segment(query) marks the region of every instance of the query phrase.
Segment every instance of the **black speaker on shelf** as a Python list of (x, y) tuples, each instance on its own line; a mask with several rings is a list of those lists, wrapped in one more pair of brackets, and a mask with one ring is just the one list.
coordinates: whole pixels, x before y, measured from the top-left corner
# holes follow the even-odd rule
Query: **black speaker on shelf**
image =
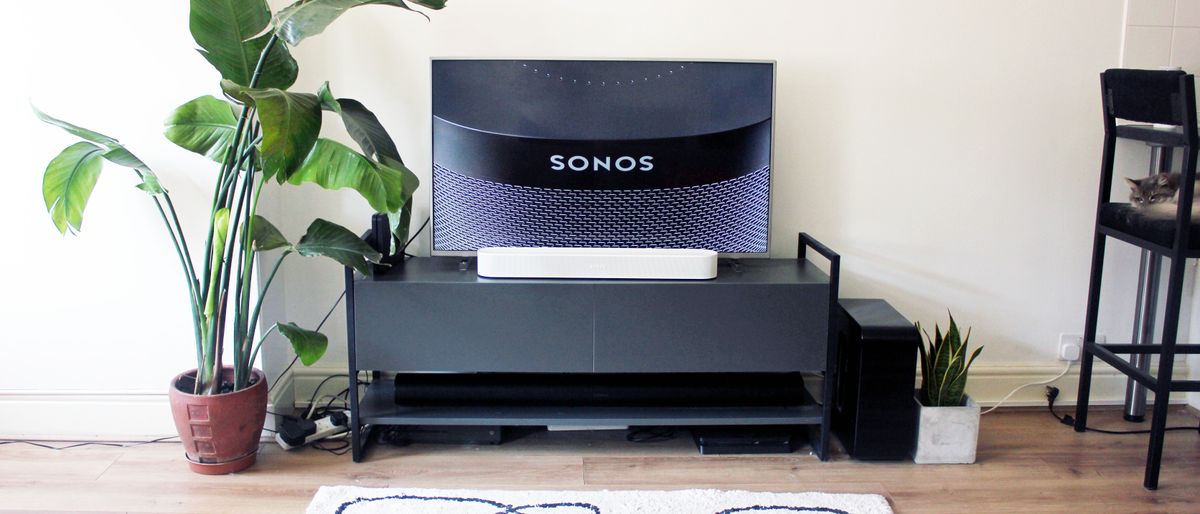
[(922, 343), (917, 329), (883, 299), (844, 299), (840, 301), (841, 313), (838, 331), (838, 360), (833, 411), (833, 429), (852, 458), (863, 460), (910, 460), (915, 439), (917, 423), (914, 396), (918, 347)]

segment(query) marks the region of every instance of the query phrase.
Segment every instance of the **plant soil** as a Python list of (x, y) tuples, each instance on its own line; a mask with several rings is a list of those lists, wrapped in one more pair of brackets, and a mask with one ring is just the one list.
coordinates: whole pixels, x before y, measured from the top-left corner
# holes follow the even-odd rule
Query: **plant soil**
[[(176, 385), (176, 388), (181, 391), (192, 395), (195, 388), (195, 377), (189, 376), (185, 376), (180, 378)], [(232, 381), (222, 381), (217, 394), (226, 394), (234, 391)], [(257, 377), (252, 376), (247, 388), (257, 383)]]

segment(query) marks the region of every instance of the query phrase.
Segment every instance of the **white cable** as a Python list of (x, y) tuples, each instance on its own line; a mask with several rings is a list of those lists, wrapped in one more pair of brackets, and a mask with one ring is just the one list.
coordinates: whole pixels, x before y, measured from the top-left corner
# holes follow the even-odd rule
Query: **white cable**
[(1068, 361), (1065, 369), (1058, 375), (1050, 379), (1042, 381), (1025, 384), (1014, 389), (1006, 396), (990, 408), (980, 413), (980, 415), (987, 414), (993, 411), (1019, 391), (1027, 387), (1038, 385), (1046, 385), (1054, 382), (1065, 376), (1071, 368), (1073, 361)]
[(325, 402), (330, 399), (334, 399), (335, 400), (339, 399), (337, 395), (325, 395), (311, 403), (309, 408), (304, 417), (304, 419), (311, 419), (312, 416), (317, 406)]

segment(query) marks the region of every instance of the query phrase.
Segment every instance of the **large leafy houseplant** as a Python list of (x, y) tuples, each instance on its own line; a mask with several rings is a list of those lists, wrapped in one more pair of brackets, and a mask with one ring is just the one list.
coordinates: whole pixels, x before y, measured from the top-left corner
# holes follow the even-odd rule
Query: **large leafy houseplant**
[[(137, 187), (148, 194), (168, 232), (184, 276), (193, 325), (197, 372), (193, 393), (211, 395), (250, 387), (252, 366), (262, 342), (275, 329), (288, 339), (304, 365), (312, 364), (326, 351), (327, 338), (293, 323), (278, 323), (259, 336), (257, 329), (263, 299), (284, 259), (291, 254), (328, 257), (366, 274), (382, 255), (345, 227), (320, 219), (314, 220), (300, 240), (294, 244), (256, 211), (265, 184), (272, 180), (280, 184), (313, 183), (328, 189), (353, 188), (377, 211), (388, 214), (398, 238), (407, 232), (412, 195), (419, 182), (401, 159), (396, 146), (373, 113), (356, 100), (334, 97), (326, 83), (316, 92), (290, 92), (299, 68), (288, 48), (320, 32), (350, 8), (366, 5), (388, 5), (416, 12), (410, 4), (440, 10), (446, 0), (300, 0), (273, 14), (265, 0), (191, 0), (189, 26), (200, 53), (220, 73), (224, 98), (201, 96), (179, 106), (166, 120), (165, 137), (181, 147), (214, 160), (218, 168), (210, 209), (203, 213), (209, 223), (202, 248), (190, 247), (171, 196), (151, 168), (114, 138), (36, 112), (39, 118), (83, 140), (66, 147), (46, 167), (43, 182), (44, 202), (57, 229), (63, 233), (80, 231), (84, 210), (105, 161), (131, 169), (139, 180)], [(323, 110), (336, 113), (362, 152), (320, 136)], [(257, 288), (252, 280), (258, 253), (282, 249)], [(232, 368), (232, 380), (223, 384), (224, 368)]]
[(929, 407), (955, 407), (965, 405), (965, 387), (970, 366), (982, 351), (982, 346), (967, 356), (970, 328), (963, 337), (952, 315), (947, 332), (943, 336), (939, 326), (935, 324), (935, 335), (931, 338), (927, 331), (921, 330), (918, 322), (918, 326), (928, 343), (928, 350), (924, 343), (919, 346), (921, 363), (922, 383), (918, 398), (922, 405)]

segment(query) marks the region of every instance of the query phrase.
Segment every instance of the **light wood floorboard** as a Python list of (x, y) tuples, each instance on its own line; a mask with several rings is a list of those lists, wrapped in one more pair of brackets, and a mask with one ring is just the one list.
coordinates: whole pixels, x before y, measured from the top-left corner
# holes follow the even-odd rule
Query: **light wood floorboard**
[[(452, 488), (546, 489), (646, 489), (719, 488), (785, 492), (798, 491), (881, 493), (898, 513), (979, 512), (1192, 512), (1200, 511), (1200, 431), (1169, 432), (1160, 489), (1151, 493), (1141, 487), (1147, 437), (1076, 433), (1052, 419), (1044, 410), (999, 411), (983, 418), (977, 462), (974, 466), (855, 462), (839, 452), (831, 462), (821, 462), (805, 451), (785, 456), (700, 456), (686, 437), (660, 443), (627, 443), (620, 432), (539, 433), (497, 446), (417, 445), (406, 447), (374, 446), (364, 463), (310, 449), (287, 452), (266, 444), (255, 466), (243, 474), (211, 477), (188, 472), (178, 443), (161, 443), (128, 448), (88, 447), (55, 452), (18, 444), (0, 446), (0, 512), (88, 512), (253, 513), (302, 512), (319, 485), (338, 485)], [(1092, 426), (1126, 429), (1146, 426), (1123, 423), (1117, 410), (1096, 410)], [(1172, 425), (1197, 426), (1196, 418), (1182, 409), (1172, 413)]]

